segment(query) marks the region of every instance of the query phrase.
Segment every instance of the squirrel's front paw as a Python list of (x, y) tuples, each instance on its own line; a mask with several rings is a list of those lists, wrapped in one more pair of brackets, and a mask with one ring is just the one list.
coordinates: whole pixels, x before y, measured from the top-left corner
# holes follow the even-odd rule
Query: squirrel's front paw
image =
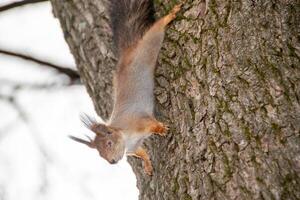
[(155, 132), (156, 133), (161, 136), (166, 136), (168, 132), (169, 128), (168, 125), (162, 124), (164, 123), (159, 122), (157, 125)]
[(157, 134), (161, 136), (165, 136), (167, 133), (169, 129), (169, 127), (161, 122), (160, 122), (155, 119), (152, 119), (148, 121), (147, 126), (148, 127), (147, 132), (150, 133)]

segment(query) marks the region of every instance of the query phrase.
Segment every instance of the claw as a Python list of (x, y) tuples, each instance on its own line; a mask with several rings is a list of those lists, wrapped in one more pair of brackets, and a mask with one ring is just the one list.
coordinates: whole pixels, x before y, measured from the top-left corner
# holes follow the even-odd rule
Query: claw
[(169, 126), (162, 123), (160, 123), (160, 127), (158, 131), (157, 130), (157, 134), (159, 134), (161, 136), (166, 136), (168, 132), (169, 128)]
[(165, 26), (170, 23), (170, 22), (176, 18), (176, 13), (180, 11), (181, 7), (184, 4), (182, 3), (175, 5), (171, 11), (168, 13), (170, 14), (168, 14), (161, 19), (163, 21), (162, 25), (163, 23), (163, 26)]
[(180, 4), (175, 5), (172, 10), (171, 13), (175, 15), (176, 15), (176, 13), (180, 11), (181, 7), (183, 4), (184, 3), (180, 3)]

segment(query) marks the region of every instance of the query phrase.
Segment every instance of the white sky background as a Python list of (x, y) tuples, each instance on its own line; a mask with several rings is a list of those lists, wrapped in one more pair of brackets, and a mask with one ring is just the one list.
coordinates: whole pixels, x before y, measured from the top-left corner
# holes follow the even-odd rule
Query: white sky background
[[(0, 99), (0, 200), (14, 200), (18, 199), (27, 200), (60, 200), (64, 199), (81, 200), (95, 199), (100, 200), (133, 200), (138, 199), (138, 193), (135, 176), (125, 158), (116, 165), (111, 165), (99, 157), (97, 152), (81, 144), (73, 142), (66, 136), (71, 134), (82, 138), (85, 134), (93, 135), (80, 123), (79, 116), (83, 112), (94, 115), (93, 105), (83, 86), (58, 86), (51, 89), (29, 89), (13, 90), (8, 86), (6, 81), (12, 81), (25, 84), (55, 84), (62, 85), (67, 82), (62, 75), (31, 62), (0, 54), (0, 95), (9, 95), (14, 94), (18, 103), (25, 114), (27, 123), (25, 123), (13, 107), (4, 101)], [(25, 54), (60, 65), (68, 67), (75, 67), (74, 61), (64, 40), (58, 21), (52, 15), (50, 3), (45, 2), (14, 9), (0, 13), (0, 48)], [(0, 0), (0, 6), (13, 1), (10, 0)]]

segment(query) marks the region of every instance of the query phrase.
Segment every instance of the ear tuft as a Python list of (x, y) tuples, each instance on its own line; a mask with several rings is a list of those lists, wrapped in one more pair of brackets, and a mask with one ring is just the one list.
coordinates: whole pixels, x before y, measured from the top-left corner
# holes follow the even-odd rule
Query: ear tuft
[(94, 128), (97, 123), (96, 119), (92, 117), (91, 117), (88, 115), (84, 113), (85, 114), (81, 114), (80, 117), (81, 120), (86, 127), (91, 130)]
[(94, 143), (91, 138), (88, 137), (89, 141), (84, 140), (73, 136), (69, 136), (69, 138), (75, 141), (86, 145), (90, 147), (91, 148), (96, 148), (95, 144)]

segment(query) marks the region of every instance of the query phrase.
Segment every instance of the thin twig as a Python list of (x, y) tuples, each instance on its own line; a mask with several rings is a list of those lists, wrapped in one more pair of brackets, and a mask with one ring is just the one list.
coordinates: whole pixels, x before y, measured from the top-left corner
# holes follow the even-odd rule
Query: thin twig
[(17, 101), (15, 96), (9, 95), (4, 95), (0, 94), (0, 99), (1, 99), (9, 103), (12, 107), (18, 114), (18, 116), (27, 127), (32, 137), (39, 149), (41, 154), (46, 160), (47, 161), (51, 162), (53, 161), (52, 157), (46, 147), (42, 140), (42, 139), (39, 135), (37, 130), (31, 125), (30, 126), (30, 121), (27, 114), (23, 108)]
[(40, 64), (43, 66), (45, 66), (56, 70), (61, 73), (66, 75), (70, 78), (72, 82), (77, 81), (80, 79), (78, 72), (72, 69), (64, 67), (59, 66), (55, 64), (53, 64), (49, 62), (40, 60), (36, 58), (26, 55), (20, 53), (12, 52), (5, 50), (0, 49), (0, 53), (3, 54), (16, 57), (30, 61)]
[[(27, 89), (32, 90), (45, 90), (58, 89), (75, 85), (77, 85), (80, 83), (76, 82), (69, 82), (69, 81), (65, 83), (66, 82), (58, 83), (60, 82), (42, 83), (38, 83), (24, 82), (20, 82), (7, 79), (1, 79), (0, 77), (0, 89), (1, 91), (1, 86), (6, 86), (10, 88), (11, 90), (15, 91)], [(1, 98), (1, 94), (0, 92), (0, 96)]]
[(18, 127), (18, 123), (19, 117), (17, 117), (17, 118), (13, 120), (7, 124), (3, 125), (5, 126), (0, 127), (0, 144), (4, 138), (10, 134), (12, 130)]
[(1, 7), (0, 8), (0, 12), (4, 11), (18, 7), (23, 6), (29, 4), (37, 3), (42, 2), (49, 1), (47, 0), (25, 0), (23, 1), (15, 2), (5, 5)]

